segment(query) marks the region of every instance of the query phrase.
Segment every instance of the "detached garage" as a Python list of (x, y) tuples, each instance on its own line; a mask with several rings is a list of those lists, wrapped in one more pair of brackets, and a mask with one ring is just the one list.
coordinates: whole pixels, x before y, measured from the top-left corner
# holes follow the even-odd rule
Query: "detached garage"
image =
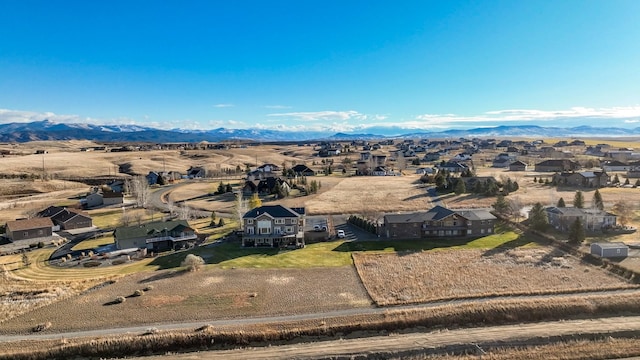
[(624, 243), (618, 242), (614, 242), (610, 243), (595, 243), (591, 244), (590, 253), (601, 257), (606, 258), (627, 257), (629, 248)]

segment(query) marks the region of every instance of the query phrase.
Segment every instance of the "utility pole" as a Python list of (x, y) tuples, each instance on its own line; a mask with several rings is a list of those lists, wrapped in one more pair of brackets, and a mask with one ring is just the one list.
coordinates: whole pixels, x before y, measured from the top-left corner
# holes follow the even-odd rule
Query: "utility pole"
[(44, 183), (46, 174), (45, 169), (45, 165), (44, 152), (42, 155), (42, 180)]

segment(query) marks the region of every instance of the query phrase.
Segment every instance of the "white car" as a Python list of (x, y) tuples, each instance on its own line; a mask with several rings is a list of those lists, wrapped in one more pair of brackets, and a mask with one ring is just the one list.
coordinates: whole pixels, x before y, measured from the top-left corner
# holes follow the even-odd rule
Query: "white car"
[(345, 230), (337, 230), (337, 237), (340, 238), (345, 238), (346, 236), (345, 232), (343, 231)]

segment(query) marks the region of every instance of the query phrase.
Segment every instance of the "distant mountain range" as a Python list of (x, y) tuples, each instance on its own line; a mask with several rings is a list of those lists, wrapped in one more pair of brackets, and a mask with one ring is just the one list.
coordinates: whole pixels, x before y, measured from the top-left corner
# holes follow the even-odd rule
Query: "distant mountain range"
[(221, 128), (210, 130), (188, 130), (180, 129), (164, 130), (134, 125), (98, 125), (63, 123), (55, 123), (47, 120), (27, 123), (9, 123), (0, 125), (0, 142), (22, 142), (48, 140), (90, 140), (102, 142), (144, 142), (159, 143), (208, 141), (213, 142), (228, 140), (245, 140), (269, 142), (282, 141), (337, 140), (371, 139), (382, 138), (449, 138), (472, 137), (518, 137), (537, 138), (560, 137), (640, 137), (640, 128), (629, 129), (609, 127), (605, 128), (582, 126), (570, 128), (546, 127), (529, 125), (519, 126), (504, 126), (477, 128), (461, 130), (449, 130), (436, 132), (411, 130), (394, 127), (369, 127), (366, 134), (315, 132), (293, 132), (258, 129), (231, 129)]

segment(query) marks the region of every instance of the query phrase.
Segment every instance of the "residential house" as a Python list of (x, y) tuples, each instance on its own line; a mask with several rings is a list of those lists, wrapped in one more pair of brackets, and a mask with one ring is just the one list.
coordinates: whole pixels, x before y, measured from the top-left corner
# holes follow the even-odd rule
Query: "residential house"
[(105, 189), (99, 190), (95, 188), (92, 192), (83, 199), (80, 200), (80, 203), (83, 208), (88, 209), (104, 205), (108, 205), (123, 204), (124, 200), (124, 195), (120, 192), (116, 192)]
[(569, 172), (557, 173), (553, 175), (553, 181), (558, 184), (565, 185), (587, 187), (606, 187), (610, 180), (610, 176), (604, 171), (584, 171), (582, 172)]
[(465, 171), (469, 168), (466, 164), (455, 162), (444, 162), (435, 166), (440, 170), (448, 171), (454, 173), (460, 173)]
[(190, 167), (187, 171), (187, 175), (186, 173), (187, 178), (192, 179), (197, 179), (206, 177), (206, 172), (204, 168), (200, 167)]
[(302, 164), (299, 164), (292, 167), (292, 171), (298, 176), (313, 176), (316, 174), (315, 173), (312, 169), (307, 166)]
[(528, 165), (522, 161), (518, 160), (517, 160), (509, 164), (509, 170), (512, 171), (527, 171), (527, 169)]
[(631, 170), (631, 166), (629, 164), (622, 162), (618, 160), (613, 160), (609, 161), (606, 161), (601, 164), (602, 169), (609, 172), (620, 172), (627, 171)]
[(125, 182), (121, 180), (115, 180), (113, 181), (107, 184), (107, 185), (111, 190), (112, 191), (122, 193), (124, 192)]
[(6, 236), (12, 241), (51, 237), (52, 233), (53, 224), (50, 218), (33, 218), (31, 219), (23, 219), (12, 221), (8, 221), (5, 226)]
[(158, 252), (187, 247), (196, 242), (197, 238), (197, 232), (190, 226), (186, 220), (175, 220), (163, 222), (161, 221), (132, 226), (123, 227), (119, 227), (113, 232), (116, 247), (119, 249), (144, 248), (150, 251)]
[(290, 208), (280, 205), (269, 205), (255, 208), (244, 214), (243, 219), (243, 226), (242, 247), (276, 247), (295, 246), (296, 248), (304, 246), (304, 230), (305, 212), (304, 208)]
[(423, 175), (432, 175), (436, 173), (438, 171), (434, 168), (432, 168), (422, 167), (424, 168), (420, 168), (416, 169), (416, 174)]
[(535, 165), (535, 171), (540, 172), (562, 172), (578, 170), (580, 168), (579, 164), (573, 161), (566, 159), (556, 159), (552, 160), (546, 160), (539, 163)]
[(417, 212), (405, 214), (389, 214), (384, 216), (384, 233), (387, 238), (398, 239), (436, 238), (443, 237), (451, 238), (456, 237), (474, 237), (487, 235), (493, 233), (496, 219), (487, 209), (450, 210), (441, 206), (437, 206), (426, 212)]
[(50, 218), (54, 225), (54, 231), (61, 230), (70, 230), (84, 228), (89, 228), (93, 226), (91, 217), (86, 213), (81, 210), (63, 207), (51, 206), (38, 213), (38, 217), (43, 217)]
[(124, 196), (122, 192), (119, 192), (103, 190), (102, 194), (103, 200), (103, 205), (107, 206), (110, 205), (123, 204), (124, 202)]
[(278, 185), (282, 188), (287, 192), (291, 192), (291, 186), (286, 179), (278, 177), (268, 177), (268, 178), (257, 180), (247, 180), (244, 185), (242, 189), (243, 194), (247, 196), (251, 195), (254, 193), (264, 194), (268, 194), (273, 193)]
[(583, 209), (572, 207), (546, 207), (545, 211), (547, 215), (549, 224), (560, 231), (568, 231), (573, 223), (579, 218), (581, 221), (585, 229), (595, 231), (610, 228), (616, 226), (616, 215), (597, 209)]
[(258, 167), (257, 170), (264, 172), (271, 173), (282, 170), (281, 169), (281, 168), (275, 164), (267, 163), (268, 164), (264, 164)]
[(154, 171), (150, 171), (146, 176), (147, 181), (149, 185), (154, 185), (158, 184), (158, 179), (160, 178), (160, 174), (159, 173)]

